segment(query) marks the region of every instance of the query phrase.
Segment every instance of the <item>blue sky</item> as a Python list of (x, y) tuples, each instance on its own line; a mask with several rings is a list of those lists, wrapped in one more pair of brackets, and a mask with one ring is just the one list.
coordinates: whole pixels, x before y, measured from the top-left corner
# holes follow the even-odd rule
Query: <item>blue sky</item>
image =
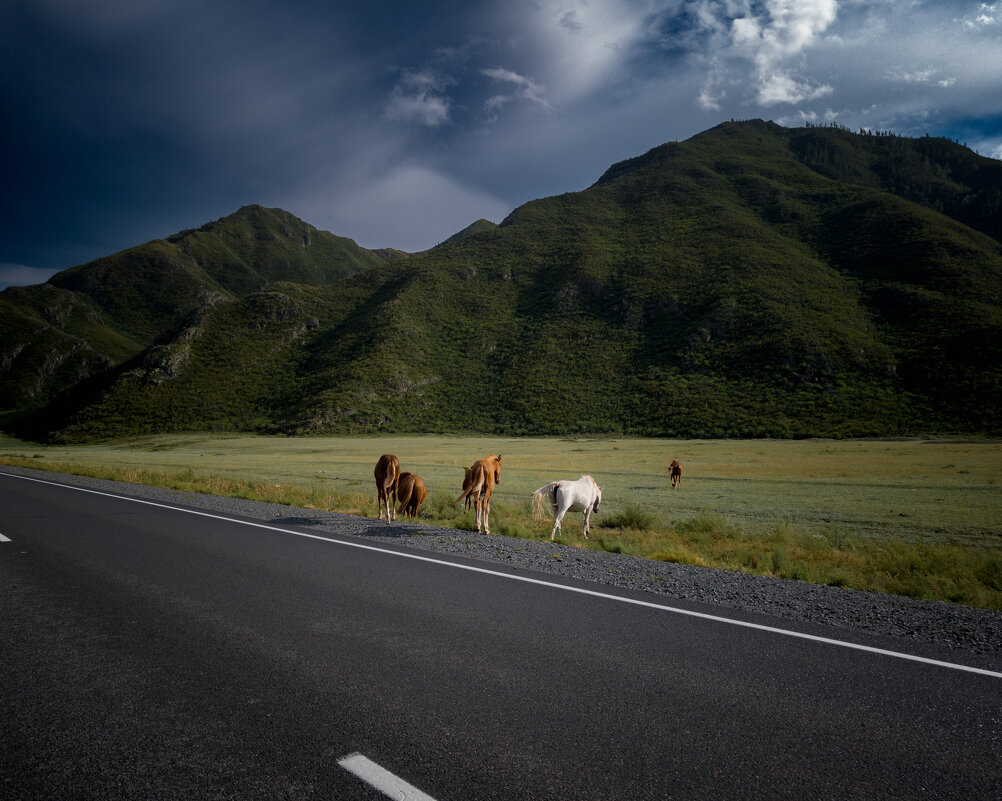
[(993, 158), (1002, 158), (1002, 2), (924, 2), (920, 0), (548, 0), (335, 3), (312, 0), (7, 0), (0, 7), (0, 102), (4, 193), (0, 210), (0, 284), (37, 283), (59, 270), (225, 216), (249, 202), (283, 208), (320, 228), (355, 239), (360, 245), (416, 251), (436, 244), (480, 217), (500, 222), (513, 208), (534, 198), (584, 189), (611, 164), (732, 119), (766, 118), (790, 126), (826, 121), (911, 135), (949, 136)]

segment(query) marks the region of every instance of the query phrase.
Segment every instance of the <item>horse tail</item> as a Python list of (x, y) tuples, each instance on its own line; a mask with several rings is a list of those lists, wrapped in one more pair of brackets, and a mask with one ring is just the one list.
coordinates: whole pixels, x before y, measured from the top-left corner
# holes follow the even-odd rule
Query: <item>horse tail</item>
[(399, 507), (396, 514), (401, 514), (410, 501), (414, 488), (414, 482), (405, 482), (405, 486), (399, 490), (398, 497)]
[(551, 515), (556, 504), (556, 482), (553, 482), (536, 490), (533, 494), (533, 503), (532, 514), (537, 520), (543, 517), (543, 504), (547, 501)]
[(469, 485), (452, 503), (456, 504), (460, 501), (468, 498), (475, 493), (479, 492), (483, 487), (486, 482), (483, 467), (478, 464), (472, 474)]
[(383, 481), (383, 487), (385, 491), (389, 492), (391, 491), (395, 493), (397, 491), (400, 475), (399, 463), (390, 461), (387, 465), (387, 469)]

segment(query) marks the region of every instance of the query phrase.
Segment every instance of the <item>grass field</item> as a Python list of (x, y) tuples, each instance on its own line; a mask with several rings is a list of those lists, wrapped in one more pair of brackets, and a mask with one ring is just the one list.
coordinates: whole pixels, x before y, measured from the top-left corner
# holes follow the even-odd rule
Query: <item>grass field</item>
[[(424, 477), (430, 493), (420, 521), (471, 529), (471, 517), (449, 503), (460, 491), (464, 466), (489, 453), (502, 453), (503, 471), (492, 514), (493, 533), (528, 538), (548, 538), (551, 521), (531, 519), (530, 492), (551, 480), (592, 474), (603, 488), (603, 501), (590, 542), (580, 538), (582, 515), (571, 512), (564, 524), (563, 543), (653, 558), (1002, 609), (1002, 442), (946, 439), (893, 441), (829, 440), (702, 440), (489, 438), (428, 436), (301, 438), (172, 434), (97, 445), (46, 447), (0, 437), (0, 461), (9, 463), (376, 516), (372, 467), (381, 452), (397, 453), (404, 468)], [(686, 467), (680, 492), (669, 489), (666, 466), (675, 457)]]

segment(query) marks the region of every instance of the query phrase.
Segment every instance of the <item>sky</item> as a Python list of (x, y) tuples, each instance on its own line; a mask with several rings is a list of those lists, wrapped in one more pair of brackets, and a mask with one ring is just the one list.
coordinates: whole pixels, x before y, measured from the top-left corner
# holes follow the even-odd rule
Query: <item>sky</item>
[(765, 118), (786, 126), (833, 122), (852, 128), (949, 137), (989, 157), (1002, 159), (1002, 2), (873, 0), (539, 0), (343, 3), (313, 0), (6, 0), (0, 6), (0, 285), (41, 283), (56, 271), (218, 219), (252, 203), (285, 209), (320, 229), (351, 238), (364, 247), (419, 251), (433, 246), (482, 217), (499, 223), (516, 207), (535, 198), (586, 189), (612, 164), (733, 119)]

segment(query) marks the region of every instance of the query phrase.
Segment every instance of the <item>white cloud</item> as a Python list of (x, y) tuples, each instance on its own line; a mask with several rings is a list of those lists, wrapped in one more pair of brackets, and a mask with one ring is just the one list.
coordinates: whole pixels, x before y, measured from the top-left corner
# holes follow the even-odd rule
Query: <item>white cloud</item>
[(823, 112), (800, 110), (794, 114), (776, 119), (776, 123), (785, 127), (798, 127), (808, 123), (814, 124), (836, 122), (841, 118), (841, 113), (830, 108), (826, 108)]
[(909, 84), (925, 84), (948, 88), (956, 83), (956, 78), (950, 77), (937, 77), (939, 70), (935, 68), (927, 68), (910, 72), (900, 69), (895, 69), (888, 72), (888, 79), (894, 82)]
[(709, 69), (702, 82), (699, 93), (696, 98), (696, 105), (705, 111), (719, 112), (723, 101), (727, 98), (727, 92), (724, 86), (726, 79), (726, 70), (720, 62), (715, 62), (710, 65)]
[[(799, 103), (818, 99), (834, 93), (835, 89), (828, 81), (807, 77), (807, 57), (811, 50), (824, 41), (823, 36), (835, 22), (838, 14), (838, 0), (766, 0), (762, 3), (753, 3), (748, 0), (692, 0), (685, 9), (692, 28), (688, 35), (701, 34), (691, 42), (683, 35), (677, 36), (706, 68), (706, 77), (695, 103), (704, 110), (719, 111), (726, 96), (745, 97), (762, 106)], [(728, 84), (738, 91), (728, 92), (722, 88)], [(754, 67), (749, 75), (748, 62)]]
[[(786, 65), (814, 45), (820, 37), (836, 20), (838, 7), (837, 0), (767, 0), (757, 16), (751, 8), (747, 15), (734, 18), (731, 23), (730, 36), (735, 52), (751, 60), (756, 69), (758, 103), (768, 106), (783, 103), (796, 103), (825, 96), (834, 90), (827, 83), (813, 84), (809, 81), (792, 76)], [(727, 2), (721, 10), (730, 6)]]
[(431, 127), (437, 127), (449, 122), (451, 102), (444, 91), (455, 82), (450, 78), (427, 71), (407, 71), (393, 90), (383, 112), (384, 118), (391, 121), (415, 123)]
[(1002, 3), (980, 3), (973, 17), (967, 17), (963, 18), (963, 23), (967, 26), (973, 28), (979, 28), (1002, 23)]
[(719, 112), (721, 108), (721, 102), (726, 97), (726, 93), (718, 88), (718, 82), (711, 77), (704, 83), (696, 100), (697, 105), (705, 111)]
[(513, 71), (501, 68), (481, 69), (481, 73), (496, 82), (510, 85), (516, 89), (516, 95), (506, 95), (502, 94), (496, 95), (487, 101), (487, 109), (494, 112), (516, 96), (535, 102), (550, 111), (552, 106), (541, 96), (545, 88), (530, 78), (521, 75)]
[(786, 74), (778, 72), (774, 72), (762, 78), (758, 87), (758, 102), (765, 106), (769, 106), (782, 103), (793, 104), (816, 99), (829, 95), (835, 90), (829, 84), (812, 85), (807, 82), (797, 80)]
[(488, 98), (484, 105), (486, 111), (493, 116), (512, 99), (512, 95), (502, 95), (498, 94)]

